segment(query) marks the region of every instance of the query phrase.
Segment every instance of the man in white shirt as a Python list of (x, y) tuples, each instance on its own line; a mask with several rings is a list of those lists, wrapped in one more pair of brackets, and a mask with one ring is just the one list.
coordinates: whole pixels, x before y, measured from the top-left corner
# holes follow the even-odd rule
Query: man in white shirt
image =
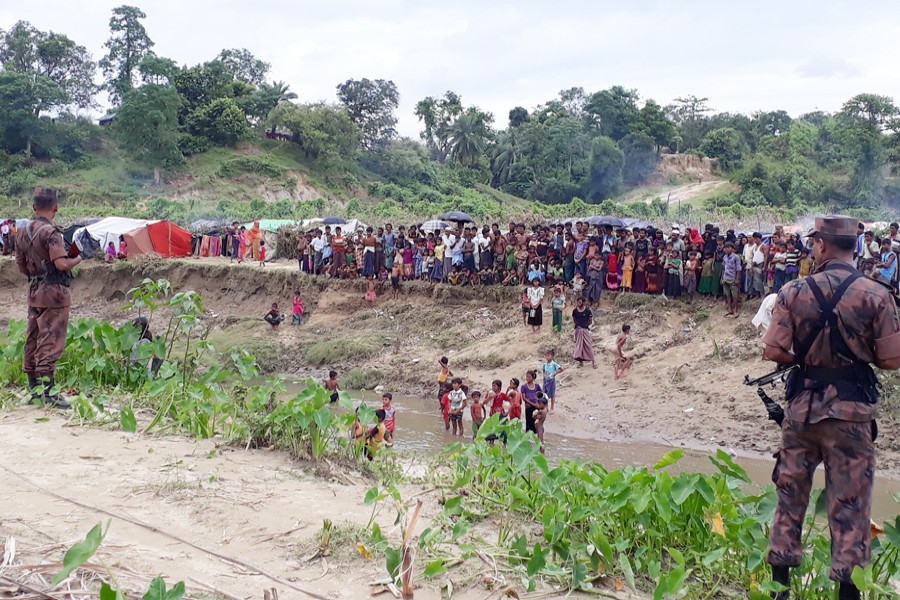
[(314, 253), (314, 274), (321, 274), (323, 258), (323, 253), (326, 243), (326, 241), (321, 231), (317, 229), (314, 233), (314, 237), (311, 243)]

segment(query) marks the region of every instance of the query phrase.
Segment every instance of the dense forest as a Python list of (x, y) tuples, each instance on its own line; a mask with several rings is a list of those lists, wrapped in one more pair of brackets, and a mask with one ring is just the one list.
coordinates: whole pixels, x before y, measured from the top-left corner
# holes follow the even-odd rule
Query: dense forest
[[(368, 194), (400, 206), (462, 203), (470, 189), (489, 188), (546, 205), (599, 204), (646, 182), (655, 172), (663, 153), (686, 153), (715, 158), (718, 170), (735, 184), (707, 202), (719, 208), (779, 207), (801, 213), (834, 208), (884, 208), (900, 202), (900, 186), (894, 180), (900, 159), (900, 112), (891, 98), (865, 92), (847, 100), (837, 113), (814, 112), (793, 117), (781, 110), (739, 114), (714, 111), (709, 98), (686, 95), (663, 104), (618, 85), (596, 92), (573, 86), (535, 108), (512, 107), (503, 119), (465, 102), (461, 94), (451, 90), (418, 100), (415, 111), (421, 125), (420, 141), (399, 137), (396, 130), (400, 91), (393, 81), (381, 79), (348, 80), (336, 85), (336, 102), (298, 103), (289, 83), (269, 80), (270, 66), (245, 49), (225, 49), (205, 63), (189, 66), (156, 54), (140, 8), (122, 5), (112, 11), (104, 54), (96, 63), (88, 50), (65, 34), (40, 30), (22, 20), (0, 36), (0, 201), (26, 193), (38, 174), (87, 168), (107, 140), (163, 179), (190, 159), (215, 149), (268, 138), (292, 143), (309, 163), (324, 172), (371, 175), (365, 183)], [(102, 128), (77, 112), (97, 108), (105, 96), (109, 101), (108, 127)]]

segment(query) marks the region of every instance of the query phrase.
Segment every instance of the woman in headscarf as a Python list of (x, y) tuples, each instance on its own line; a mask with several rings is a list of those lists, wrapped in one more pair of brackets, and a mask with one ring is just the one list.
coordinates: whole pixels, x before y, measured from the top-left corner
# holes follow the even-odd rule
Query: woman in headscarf
[(700, 233), (699, 229), (694, 228), (689, 230), (690, 242), (691, 245), (696, 244), (700, 244), (702, 248), (703, 243), (703, 239)]
[(260, 223), (257, 219), (246, 233), (246, 242), (250, 253), (249, 260), (251, 261), (258, 260), (260, 249), (260, 243), (262, 240), (262, 232), (260, 228)]
[(575, 345), (573, 354), (573, 358), (578, 362), (578, 367), (581, 367), (584, 362), (590, 362), (595, 369), (596, 363), (592, 343), (592, 337), (589, 329), (593, 322), (593, 318), (592, 311), (585, 305), (583, 296), (577, 297), (577, 305), (572, 314), (573, 319), (575, 326)]

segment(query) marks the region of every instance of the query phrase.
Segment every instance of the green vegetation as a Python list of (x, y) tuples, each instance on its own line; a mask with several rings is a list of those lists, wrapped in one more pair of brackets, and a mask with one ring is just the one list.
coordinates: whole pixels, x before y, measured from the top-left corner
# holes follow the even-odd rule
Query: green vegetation
[(379, 339), (375, 336), (365, 337), (356, 336), (352, 337), (335, 337), (322, 341), (306, 345), (303, 350), (306, 361), (317, 366), (330, 365), (351, 364), (360, 360), (372, 357), (380, 351), (383, 346)]
[[(258, 216), (304, 218), (332, 212), (371, 220), (432, 217), (448, 209), (461, 209), (479, 218), (582, 216), (600, 212), (645, 218), (683, 221), (710, 218), (785, 220), (833, 209), (849, 210), (861, 218), (872, 218), (900, 198), (900, 186), (896, 180), (900, 144), (898, 110), (890, 98), (868, 93), (853, 96), (834, 114), (815, 112), (793, 118), (781, 110), (745, 114), (714, 113), (707, 98), (679, 97), (666, 106), (619, 85), (595, 92), (572, 87), (534, 108), (512, 107), (505, 123), (451, 91), (419, 100), (414, 111), (422, 124), (421, 143), (396, 136), (399, 90), (392, 80), (349, 79), (336, 86), (337, 103), (297, 104), (286, 82), (267, 82), (270, 66), (245, 49), (224, 49), (211, 60), (192, 66), (156, 54), (140, 8), (123, 6), (113, 9), (105, 56), (98, 62), (105, 82), (97, 89), (92, 80), (98, 66), (86, 50), (63, 34), (39, 31), (23, 20), (0, 35), (0, 211), (27, 214), (29, 189), (38, 183), (62, 188), (68, 216), (121, 214), (188, 221), (201, 217), (246, 219)], [(657, 166), (668, 151), (710, 157), (732, 184), (672, 210), (658, 195), (632, 200), (627, 191), (658, 183)], [(68, 112), (93, 105), (99, 92), (106, 91), (113, 106), (109, 128), (101, 128)]]

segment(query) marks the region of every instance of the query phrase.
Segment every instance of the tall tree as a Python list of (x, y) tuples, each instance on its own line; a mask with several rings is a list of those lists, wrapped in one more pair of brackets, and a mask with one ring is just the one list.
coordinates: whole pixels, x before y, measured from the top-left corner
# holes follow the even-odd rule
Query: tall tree
[(881, 203), (885, 183), (882, 171), (887, 156), (886, 147), (888, 140), (886, 133), (899, 131), (898, 116), (900, 112), (889, 97), (872, 94), (860, 94), (846, 101), (838, 115), (839, 130), (843, 139), (843, 143), (852, 157), (853, 169), (850, 182), (851, 194), (861, 204), (872, 206)]
[(463, 112), (461, 97), (453, 91), (447, 91), (441, 98), (427, 97), (417, 103), (415, 113), (424, 126), (420, 136), (427, 146), (435, 159), (442, 163), (446, 160), (450, 150), (450, 128)]
[(650, 98), (640, 110), (637, 121), (632, 128), (633, 133), (641, 132), (651, 137), (655, 142), (657, 154), (663, 146), (671, 146), (677, 144), (678, 133), (674, 123), (669, 119), (660, 105)]
[(153, 54), (152, 49), (154, 43), (149, 37), (142, 22), (147, 15), (137, 7), (124, 5), (113, 9), (109, 24), (111, 35), (104, 45), (108, 54), (99, 62), (105, 77), (105, 87), (113, 104), (119, 104), (126, 93), (133, 89), (139, 70), (139, 66), (144, 57)]
[(614, 140), (620, 140), (630, 132), (638, 120), (639, 112), (637, 105), (639, 96), (636, 90), (628, 90), (618, 85), (594, 94), (590, 97), (584, 107), (585, 112), (590, 121), (598, 127), (601, 134), (610, 137)]
[(529, 118), (529, 114), (527, 110), (521, 106), (517, 106), (509, 111), (509, 128), (517, 128), (524, 124)]
[(151, 55), (144, 56), (138, 67), (142, 83), (150, 83), (158, 85), (173, 85), (175, 76), (179, 71), (178, 64), (173, 60), (168, 58)]
[(477, 166), (492, 135), (491, 126), (494, 116), (475, 107), (470, 107), (451, 125), (449, 138), (450, 156), (454, 162), (462, 166), (471, 167)]
[(362, 132), (362, 146), (369, 151), (383, 147), (396, 136), (397, 119), (395, 113), (399, 105), (399, 90), (393, 81), (381, 79), (371, 80), (364, 78), (360, 80), (349, 79), (337, 86), (337, 95), (340, 102), (346, 109), (350, 117)]
[[(39, 31), (26, 21), (19, 21), (8, 31), (0, 34), (0, 62), (5, 70), (18, 72), (28, 77), (33, 86), (32, 93), (38, 93), (34, 107), (36, 117), (45, 111), (72, 106), (83, 108), (92, 106), (95, 89), (93, 81), (95, 66), (88, 51), (64, 35), (51, 32)], [(45, 78), (43, 85), (38, 85), (38, 78)], [(56, 89), (46, 83), (52, 82)]]
[(221, 61), (236, 80), (258, 87), (262, 85), (265, 81), (271, 66), (270, 64), (256, 57), (248, 49), (223, 49), (218, 56), (217, 60)]
[(322, 103), (299, 105), (288, 103), (282, 103), (272, 110), (267, 119), (267, 125), (274, 128), (280, 127), (292, 132), (294, 141), (302, 148), (307, 157), (315, 159), (352, 158), (360, 143), (361, 131), (352, 120), (344, 107)]
[(699, 147), (700, 151), (710, 158), (715, 158), (719, 160), (719, 164), (723, 170), (730, 171), (740, 167), (747, 151), (746, 144), (741, 134), (734, 128), (727, 127), (710, 131), (704, 138)]
[(42, 122), (37, 116), (39, 106), (55, 98), (62, 98), (62, 92), (54, 82), (43, 76), (34, 77), (14, 71), (0, 71), (0, 148), (10, 153), (23, 152), (30, 156), (32, 141)]
[(688, 96), (676, 98), (673, 104), (667, 107), (667, 111), (678, 126), (680, 135), (682, 139), (682, 145), (677, 149), (682, 150), (694, 149), (698, 147), (706, 131), (706, 114), (713, 110), (707, 105), (708, 97), (699, 98), (693, 95)]
[(269, 83), (263, 83), (250, 95), (240, 99), (239, 104), (254, 124), (258, 124), (264, 121), (270, 112), (279, 104), (283, 102), (288, 102), (297, 98), (297, 94), (291, 91), (289, 85), (281, 81)]
[(156, 167), (176, 165), (184, 159), (178, 148), (179, 126), (179, 111), (183, 100), (173, 87), (146, 84), (125, 94), (119, 107), (112, 128), (121, 140), (124, 146), (138, 157)]
[(605, 136), (597, 136), (592, 143), (588, 189), (588, 197), (592, 202), (599, 203), (617, 194), (622, 184), (622, 172), (624, 161), (624, 154), (613, 139)]

